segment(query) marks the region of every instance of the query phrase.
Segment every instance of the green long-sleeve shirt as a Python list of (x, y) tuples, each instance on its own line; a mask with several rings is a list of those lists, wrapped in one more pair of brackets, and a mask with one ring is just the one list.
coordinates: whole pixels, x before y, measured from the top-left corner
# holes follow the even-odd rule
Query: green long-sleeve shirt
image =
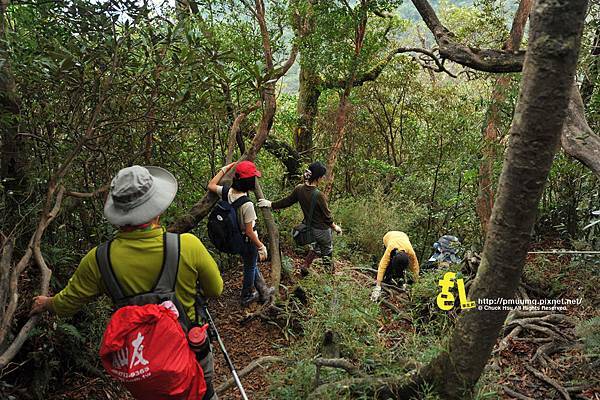
[[(163, 227), (146, 231), (119, 232), (111, 244), (110, 259), (116, 277), (127, 296), (149, 291), (155, 284), (161, 271), (163, 260)], [(199, 239), (193, 235), (188, 233), (180, 235), (180, 259), (175, 292), (191, 320), (195, 315), (194, 305), (196, 290), (196, 281), (200, 283), (204, 296), (215, 297), (221, 294), (223, 287), (223, 282), (216, 263)], [(57, 315), (66, 316), (74, 314), (85, 304), (102, 294), (107, 294), (96, 260), (96, 247), (84, 256), (75, 272), (64, 289), (52, 298), (51, 308)]]

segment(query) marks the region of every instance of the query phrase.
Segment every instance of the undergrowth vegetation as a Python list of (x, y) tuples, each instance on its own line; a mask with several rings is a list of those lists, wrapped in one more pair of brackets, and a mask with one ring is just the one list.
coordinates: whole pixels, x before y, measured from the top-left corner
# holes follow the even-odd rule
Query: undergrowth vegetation
[[(259, 106), (244, 119), (232, 153), (235, 160), (251, 145), (265, 108), (264, 88), (273, 76), (267, 76), (261, 30), (245, 1), (213, 1), (56, 0), (52, 1), (3, 2), (0, 41), (0, 81), (18, 104), (12, 109), (0, 101), (0, 230), (0, 245), (10, 236), (15, 238), (15, 261), (25, 253), (50, 183), (78, 143), (82, 143), (61, 183), (69, 194), (41, 240), (41, 252), (52, 273), (50, 295), (66, 286), (83, 255), (116, 232), (102, 217), (106, 188), (117, 171), (132, 164), (161, 166), (174, 173), (180, 185), (176, 198), (160, 221), (166, 226), (184, 215), (207, 193), (207, 183), (225, 162), (232, 122), (260, 99)], [(368, 299), (374, 283), (373, 272), (383, 252), (382, 236), (390, 229), (407, 232), (421, 264), (431, 255), (433, 243), (443, 234), (458, 235), (467, 251), (482, 252), (484, 237), (476, 210), (485, 145), (482, 135), (492, 104), (492, 93), (499, 75), (473, 71), (447, 60), (448, 73), (431, 71), (434, 64), (424, 54), (402, 53), (385, 60), (386, 53), (409, 42), (428, 49), (435, 45), (409, 1), (380, 0), (377, 13), (369, 11), (365, 48), (356, 70), (362, 74), (386, 60), (380, 75), (353, 87), (348, 99), (344, 138), (334, 170), (335, 180), (328, 201), (334, 220), (345, 232), (334, 238), (335, 275), (327, 274), (317, 260), (314, 273), (297, 284), (294, 266), (307, 249), (295, 247), (289, 231), (303, 219), (298, 205), (274, 213), (283, 252), (282, 268), (286, 285), (282, 291), (286, 321), (282, 333), (289, 347), (275, 349), (294, 363), (273, 374), (270, 389), (272, 398), (305, 399), (315, 388), (315, 357), (324, 356), (323, 340), (328, 331), (339, 341), (338, 353), (365, 373), (386, 377), (401, 375), (433, 359), (441, 350), (461, 311), (440, 312), (435, 301), (443, 273), (460, 267), (424, 272), (391, 309)], [(365, 2), (288, 0), (267, 2), (267, 29), (271, 35), (272, 62), (277, 69), (296, 43), (300, 52), (291, 70), (275, 88), (277, 109), (265, 142), (254, 161), (262, 172), (260, 183), (267, 199), (275, 201), (289, 194), (310, 162), (328, 160), (334, 143), (341, 90), (330, 82), (313, 83), (325, 77), (346, 80), (355, 30), (346, 9)], [(68, 320), (44, 317), (10, 365), (0, 371), (0, 397), (45, 400), (63, 399), (93, 380), (101, 389), (111, 385), (101, 370), (97, 351), (112, 306), (102, 297)], [(583, 230), (600, 203), (599, 178), (577, 160), (561, 151), (556, 156), (541, 200), (532, 237), (539, 249), (600, 250), (598, 229)], [(529, 256), (523, 278), (536, 298), (582, 298), (582, 306), (571, 312), (588, 361), (598, 367), (598, 256), (554, 255)], [(516, 4), (492, 0), (468, 1), (433, 1), (438, 16), (462, 44), (501, 49), (505, 43)], [(595, 55), (599, 22), (590, 17), (585, 28), (579, 74), (589, 124), (597, 133), (600, 126), (599, 56)], [(505, 98), (498, 107), (496, 158), (491, 161), (491, 186), (495, 191), (522, 74), (506, 74)], [(39, 294), (39, 272), (32, 261), (20, 276), (18, 305), (0, 347), (3, 353), (28, 319), (32, 296)], [(523, 372), (506, 366), (486, 370), (477, 390), (479, 400), (499, 397), (498, 380)], [(223, 271), (239, 269), (239, 257), (219, 253), (209, 242), (205, 218), (193, 228)], [(303, 90), (316, 89), (310, 143), (303, 145), (298, 136), (304, 125), (305, 93), (298, 86), (302, 78)], [(306, 17), (317, 16), (312, 36), (296, 37), (294, 5), (299, 4)], [(320, 382), (349, 379), (344, 370), (321, 368)], [(259, 237), (268, 245), (264, 219), (258, 211)], [(181, 5), (196, 3), (206, 12), (195, 14)], [(431, 388), (422, 387), (423, 397), (434, 400)], [(289, 160), (297, 162), (297, 171), (289, 171)], [(394, 18), (376, 15), (385, 8)], [(313, 2), (323, 8), (307, 12)], [(599, 14), (596, 3), (588, 15)], [(87, 130), (95, 135), (84, 140)]]

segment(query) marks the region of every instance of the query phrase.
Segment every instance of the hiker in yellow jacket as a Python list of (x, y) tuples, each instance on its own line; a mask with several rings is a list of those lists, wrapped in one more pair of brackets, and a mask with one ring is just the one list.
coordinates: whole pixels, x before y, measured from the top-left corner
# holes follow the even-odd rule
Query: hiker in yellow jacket
[[(104, 209), (104, 215), (109, 222), (120, 229), (110, 244), (110, 259), (115, 277), (126, 296), (134, 295), (151, 291), (162, 271), (164, 247), (163, 241), (165, 230), (160, 223), (160, 215), (166, 210), (173, 200), (177, 191), (177, 181), (171, 173), (159, 167), (150, 167), (132, 166), (121, 170), (112, 181)], [(204, 297), (217, 297), (222, 293), (223, 283), (217, 264), (197, 237), (189, 233), (179, 234), (179, 260), (174, 293), (192, 322), (195, 318), (194, 302), (196, 298), (197, 282)], [(54, 296), (35, 296), (31, 314), (51, 312), (61, 316), (69, 316), (74, 314), (84, 305), (102, 294), (108, 294), (96, 258), (97, 246), (85, 255), (65, 288)], [(207, 389), (204, 399), (217, 400), (212, 383), (214, 369), (212, 352), (210, 352), (199, 361), (204, 373)]]
[(416, 255), (408, 237), (404, 232), (396, 231), (390, 231), (385, 234), (383, 238), (383, 242), (385, 246), (385, 251), (379, 263), (376, 285), (372, 293), (370, 300), (377, 301), (381, 294), (381, 282), (389, 283), (393, 278), (402, 278), (407, 267), (409, 268), (413, 276), (414, 281), (418, 279), (419, 269), (419, 264)]

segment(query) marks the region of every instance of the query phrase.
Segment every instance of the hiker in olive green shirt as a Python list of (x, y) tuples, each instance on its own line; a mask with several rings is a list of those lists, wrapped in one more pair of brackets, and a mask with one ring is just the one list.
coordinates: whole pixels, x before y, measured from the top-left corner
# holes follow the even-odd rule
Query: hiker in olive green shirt
[[(163, 262), (163, 234), (165, 230), (160, 224), (160, 216), (172, 202), (177, 191), (177, 182), (173, 175), (160, 167), (149, 167), (134, 166), (122, 169), (112, 181), (109, 194), (104, 207), (104, 215), (110, 223), (120, 228), (110, 246), (110, 259), (116, 279), (127, 296), (151, 291), (161, 273)], [(187, 233), (180, 235), (180, 255), (175, 290), (176, 296), (192, 321), (195, 319), (194, 305), (196, 296), (197, 282), (204, 297), (217, 297), (222, 293), (223, 283), (216, 263), (199, 239), (193, 235)], [(75, 313), (84, 305), (102, 294), (108, 294), (99, 270), (96, 258), (96, 247), (85, 255), (75, 272), (64, 289), (53, 297), (35, 296), (32, 314), (50, 311), (60, 316), (69, 316)], [(213, 363), (212, 352), (199, 362), (203, 369), (207, 387), (207, 394), (203, 399), (217, 399), (212, 387)]]
[(317, 189), (326, 174), (326, 168), (321, 162), (313, 162), (304, 173), (305, 183), (296, 186), (290, 195), (278, 201), (272, 202), (263, 198), (256, 203), (260, 207), (270, 207), (275, 210), (289, 207), (298, 202), (302, 210), (305, 223), (309, 218), (313, 193), (317, 191), (316, 199), (312, 217), (311, 228), (315, 242), (311, 244), (311, 248), (305, 259), (301, 269), (301, 273), (304, 277), (308, 274), (308, 270), (311, 264), (317, 256), (322, 256), (325, 264), (333, 272), (333, 265), (332, 256), (333, 246), (332, 229), (338, 234), (342, 234), (342, 229), (334, 223), (332, 215), (327, 203), (325, 195)]

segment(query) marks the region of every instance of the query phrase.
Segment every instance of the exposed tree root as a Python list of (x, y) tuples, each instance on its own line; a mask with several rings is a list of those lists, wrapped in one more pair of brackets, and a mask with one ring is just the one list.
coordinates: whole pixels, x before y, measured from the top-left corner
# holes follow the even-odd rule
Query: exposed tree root
[(314, 383), (314, 388), (317, 388), (321, 385), (320, 378), (321, 367), (326, 367), (342, 369), (349, 373), (350, 375), (355, 377), (364, 376), (359, 369), (359, 368), (346, 359), (340, 358), (316, 358), (313, 362), (316, 367), (316, 371)]
[(511, 389), (504, 385), (500, 386), (504, 392), (508, 395), (516, 399), (521, 400), (536, 400), (532, 398), (515, 391)]
[(284, 312), (282, 309), (275, 305), (272, 297), (269, 301), (262, 305), (255, 311), (246, 315), (239, 320), (240, 325), (245, 325), (253, 320), (258, 318), (264, 321), (268, 322), (272, 321), (279, 315), (283, 314)]
[[(273, 356), (264, 356), (260, 358), (253, 361), (245, 367), (240, 371), (238, 373), (238, 377), (241, 379), (259, 367), (265, 370), (270, 364), (287, 362), (287, 360), (281, 357)], [(227, 390), (236, 385), (233, 378), (229, 378), (229, 379), (217, 387), (215, 390), (218, 395), (220, 395)]]
[(555, 380), (547, 376), (547, 375), (531, 366), (526, 364), (525, 368), (529, 371), (536, 377), (541, 380), (553, 387), (563, 396), (565, 400), (571, 400), (570, 396), (566, 389)]
[(398, 399), (407, 399), (416, 394), (415, 386), (413, 382), (411, 373), (403, 377), (382, 378), (373, 376), (359, 377), (323, 384), (319, 386), (311, 393), (307, 397), (307, 399), (322, 399), (324, 395), (332, 392), (348, 394), (355, 397), (362, 396), (370, 396), (367, 398), (380, 399), (387, 399), (391, 398)]

